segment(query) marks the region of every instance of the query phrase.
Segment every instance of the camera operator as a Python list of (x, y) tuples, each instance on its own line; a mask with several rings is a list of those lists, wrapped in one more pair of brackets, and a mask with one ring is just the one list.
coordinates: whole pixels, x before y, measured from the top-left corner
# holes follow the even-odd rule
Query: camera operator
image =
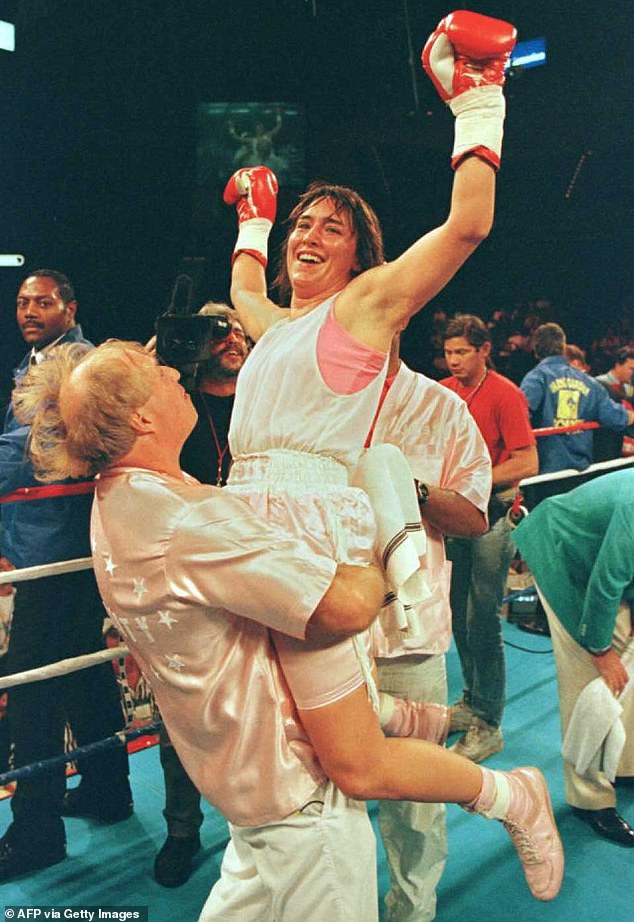
[(224, 487), (228, 475), (231, 459), (228, 443), (228, 433), (238, 374), (248, 354), (249, 348), (246, 336), (235, 311), (226, 305), (208, 301), (199, 311), (200, 316), (227, 317), (232, 327), (225, 338), (209, 342), (209, 356), (199, 364), (191, 397), (198, 414), (198, 422), (183, 448), (181, 455), (181, 464), (184, 470), (202, 482)]

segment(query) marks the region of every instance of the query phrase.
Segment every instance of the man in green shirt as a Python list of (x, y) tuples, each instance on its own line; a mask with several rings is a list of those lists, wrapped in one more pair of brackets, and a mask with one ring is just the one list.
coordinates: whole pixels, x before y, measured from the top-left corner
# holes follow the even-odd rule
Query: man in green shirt
[[(634, 673), (634, 640), (632, 624), (632, 608), (634, 600), (634, 469), (630, 468), (594, 479), (570, 492), (544, 500), (514, 531), (514, 540), (532, 572), (549, 621), (558, 677), (562, 734), (566, 734), (578, 698), (589, 683), (600, 676), (623, 709), (620, 718), (626, 737), (616, 774), (616, 780), (634, 777), (634, 693), (629, 676), (625, 663), (631, 662), (630, 670)], [(634, 829), (616, 812), (616, 793), (603, 764), (594, 763), (581, 773), (569, 762), (564, 764), (566, 799), (578, 816), (588, 822), (599, 834), (620, 844), (634, 847)]]

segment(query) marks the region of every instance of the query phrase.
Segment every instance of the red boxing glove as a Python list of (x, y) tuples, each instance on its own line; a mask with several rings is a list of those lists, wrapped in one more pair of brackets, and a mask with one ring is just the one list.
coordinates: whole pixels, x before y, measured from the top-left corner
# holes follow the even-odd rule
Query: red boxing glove
[(452, 13), (443, 19), (426, 43), (422, 53), (422, 63), (442, 99), (448, 103), (456, 118), (456, 140), (452, 157), (452, 167), (456, 167), (467, 154), (475, 154), (490, 162), (495, 168), (499, 168), (505, 109), (505, 105), (502, 89), (505, 79), (505, 69), (517, 36), (516, 30), (510, 23), (462, 10)]
[(278, 184), (276, 177), (271, 170), (263, 166), (259, 166), (237, 170), (228, 181), (223, 194), (224, 203), (236, 206), (239, 224), (238, 236), (232, 258), (232, 263), (240, 253), (247, 253), (257, 259), (265, 269), (268, 261), (268, 237), (276, 215)]
[(223, 196), (224, 202), (229, 205), (237, 204), (238, 220), (241, 222), (255, 218), (265, 218), (273, 224), (276, 216), (278, 185), (277, 179), (272, 171), (263, 165), (249, 168), (242, 168), (235, 172), (229, 180), (225, 188)]
[(517, 30), (509, 23), (464, 10), (460, 10), (450, 14), (441, 21), (426, 43), (422, 53), (422, 63), (442, 99), (447, 102), (466, 91), (486, 84), (503, 86), (505, 80), (504, 71), (517, 38)]

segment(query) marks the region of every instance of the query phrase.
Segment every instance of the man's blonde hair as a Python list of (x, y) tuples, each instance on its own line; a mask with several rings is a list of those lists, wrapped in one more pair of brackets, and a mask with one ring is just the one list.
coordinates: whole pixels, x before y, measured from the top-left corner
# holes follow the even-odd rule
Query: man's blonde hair
[(110, 340), (94, 349), (82, 344), (65, 344), (53, 349), (41, 364), (31, 369), (16, 386), (12, 399), (15, 416), (20, 423), (31, 426), (29, 450), (37, 478), (45, 482), (74, 478), (88, 478), (104, 470), (130, 450), (137, 439), (130, 422), (132, 414), (147, 402), (151, 394), (151, 385), (141, 363), (132, 362), (133, 353), (150, 358), (145, 349), (138, 343)]

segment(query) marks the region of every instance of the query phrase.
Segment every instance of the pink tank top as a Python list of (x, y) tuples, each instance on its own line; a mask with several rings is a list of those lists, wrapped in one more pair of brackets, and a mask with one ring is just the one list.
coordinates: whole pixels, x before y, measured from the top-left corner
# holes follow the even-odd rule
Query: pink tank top
[(354, 338), (334, 317), (334, 304), (328, 312), (326, 319), (318, 335), (317, 346), (317, 356), (319, 368), (325, 382), (336, 394), (352, 394), (361, 390), (379, 375), (385, 365), (385, 354), (371, 348)]

